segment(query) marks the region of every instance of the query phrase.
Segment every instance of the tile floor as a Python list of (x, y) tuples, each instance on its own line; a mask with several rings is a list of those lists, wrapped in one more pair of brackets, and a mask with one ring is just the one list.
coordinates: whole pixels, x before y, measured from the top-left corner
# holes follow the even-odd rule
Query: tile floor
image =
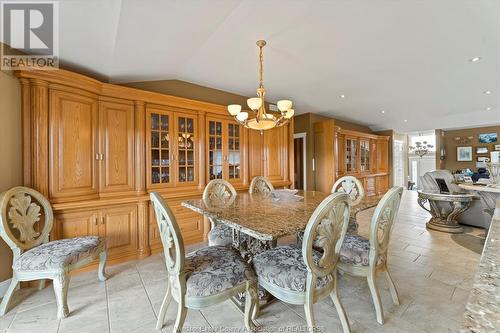
[[(424, 224), (429, 215), (416, 204), (416, 192), (405, 192), (391, 240), (389, 262), (391, 271), (401, 298), (401, 305), (393, 306), (385, 279), (378, 278), (385, 313), (386, 323), (382, 326), (376, 322), (374, 310), (365, 279), (346, 276), (340, 277), (339, 290), (353, 332), (457, 332), (479, 259), (482, 245), (481, 230), (469, 228), (461, 235), (451, 235), (427, 230)], [(16, 306), (5, 316), (0, 318), (0, 332), (19, 333), (41, 332), (45, 333), (156, 332), (155, 324), (159, 308), (165, 289), (165, 270), (161, 255), (155, 255), (144, 260), (108, 267), (108, 273), (112, 276), (104, 283), (97, 282), (96, 273), (86, 273), (74, 276), (71, 281), (68, 299), (71, 316), (62, 320), (56, 319), (56, 306), (52, 288), (48, 287), (41, 291), (23, 289), (17, 292), (15, 299)], [(238, 332), (244, 329), (242, 315), (230, 301), (199, 311), (189, 310), (184, 330), (190, 332), (218, 331), (223, 332)], [(277, 301), (263, 310), (258, 321), (263, 332), (304, 332), (305, 319), (302, 307), (289, 305)], [(314, 306), (317, 323), (323, 332), (341, 332), (341, 327), (335, 310), (331, 301), (328, 299)], [(360, 234), (366, 234), (373, 209), (359, 214)], [(167, 314), (168, 320), (162, 331), (171, 333), (177, 305), (173, 301)]]

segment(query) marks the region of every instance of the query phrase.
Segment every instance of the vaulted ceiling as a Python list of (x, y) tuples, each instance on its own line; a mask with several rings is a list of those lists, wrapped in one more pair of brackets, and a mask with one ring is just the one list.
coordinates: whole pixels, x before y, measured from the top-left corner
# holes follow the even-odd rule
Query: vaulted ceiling
[[(247, 96), (254, 95), (257, 87), (257, 39), (265, 39), (268, 43), (264, 50), (264, 80), (270, 101), (286, 98), (293, 99), (297, 113), (313, 112), (358, 122), (376, 129), (395, 129), (399, 131), (412, 131), (439, 128), (466, 127), (500, 123), (500, 0), (334, 0), (328, 1), (268, 0), (68, 0), (60, 2), (60, 56), (63, 63), (117, 83), (165, 79), (178, 79)], [(476, 63), (469, 60), (475, 57), (481, 57)]]

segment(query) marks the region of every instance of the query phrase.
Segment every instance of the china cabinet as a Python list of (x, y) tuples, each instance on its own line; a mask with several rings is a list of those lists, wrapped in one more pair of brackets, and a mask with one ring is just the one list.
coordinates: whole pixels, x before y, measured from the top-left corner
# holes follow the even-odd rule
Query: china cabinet
[(168, 201), (179, 223), (185, 242), (189, 244), (202, 241), (207, 232), (205, 221), (197, 214), (181, 207), (180, 203), (187, 198), (200, 198), (205, 185), (212, 179), (221, 178), (228, 180), (239, 190), (247, 190), (252, 176), (267, 176), (275, 187), (287, 187), (292, 184), (293, 170), (293, 120), (285, 126), (261, 133), (244, 128), (227, 115), (227, 107), (219, 105), (104, 83), (82, 75), (63, 70), (45, 71), (16, 71), (21, 84), (23, 140), (23, 181), (25, 186), (33, 187), (49, 198), (54, 210), (56, 223), (51, 235), (52, 239), (89, 235), (106, 236), (110, 263), (147, 256), (152, 252), (161, 251), (161, 243), (149, 202), (149, 192), (157, 191)]

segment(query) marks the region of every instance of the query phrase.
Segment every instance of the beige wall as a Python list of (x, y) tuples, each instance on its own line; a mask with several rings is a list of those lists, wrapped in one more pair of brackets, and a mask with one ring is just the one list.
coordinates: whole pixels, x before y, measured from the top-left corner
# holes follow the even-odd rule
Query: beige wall
[[(306, 183), (307, 187), (306, 190), (315, 190), (316, 188), (314, 173), (312, 169), (314, 154), (314, 123), (333, 118), (330, 118), (312, 113), (304, 113), (306, 114), (301, 114), (295, 117), (294, 122), (294, 133), (306, 133)], [(368, 133), (372, 133), (372, 131), (366, 126), (348, 122), (335, 119), (335, 125), (345, 129), (358, 131)]]
[[(20, 85), (18, 80), (9, 72), (0, 71), (0, 169), (0, 192), (14, 186), (22, 184), (22, 159), (21, 136), (21, 122)], [(11, 277), (11, 251), (2, 239), (0, 241), (0, 282)]]
[[(453, 171), (460, 169), (469, 168), (474, 171), (477, 170), (476, 166), (477, 156), (482, 156), (489, 157), (489, 152), (493, 151), (495, 144), (500, 144), (500, 142), (492, 143), (488, 144), (480, 143), (478, 138), (479, 134), (490, 133), (496, 133), (500, 136), (500, 126), (493, 126), (489, 127), (485, 127), (445, 131), (441, 132), (439, 145), (444, 145), (446, 152), (446, 156), (444, 161), (439, 161), (439, 153), (436, 154), (436, 166), (442, 169), (447, 169)], [(471, 146), (473, 149), (473, 162), (457, 162), (457, 146)], [(459, 143), (454, 139), (457, 137), (465, 138), (470, 136), (474, 137), (468, 143)], [(488, 147), (488, 154), (476, 154), (476, 147)]]

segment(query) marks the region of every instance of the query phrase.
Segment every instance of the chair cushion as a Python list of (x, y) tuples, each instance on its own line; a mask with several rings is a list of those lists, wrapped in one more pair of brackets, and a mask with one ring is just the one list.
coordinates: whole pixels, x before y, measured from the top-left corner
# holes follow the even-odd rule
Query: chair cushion
[[(255, 256), (253, 260), (254, 267), (259, 280), (273, 285), (286, 291), (305, 292), (306, 286), (307, 268), (303, 259), (302, 249), (294, 245), (290, 246), (281, 246), (261, 253)], [(327, 276), (317, 279), (316, 289), (322, 288), (332, 280), (332, 276)], [(313, 249), (313, 259), (315, 262), (319, 261), (321, 254)]]
[[(184, 269), (186, 273), (186, 284), (187, 290), (185, 295), (195, 297), (215, 295), (223, 292), (249, 280), (254, 281), (256, 277), (254, 272), (250, 265), (232, 248), (224, 246), (210, 246), (194, 251), (186, 256)], [(174, 282), (174, 288), (178, 289)]]
[(344, 241), (341, 248), (340, 255), (340, 262), (344, 263), (363, 266), (369, 266), (369, 258), (370, 244), (368, 239), (364, 237), (358, 235), (346, 234)]
[(222, 246), (231, 245), (232, 243), (232, 228), (226, 225), (222, 224), (216, 224), (208, 233), (208, 241), (210, 246)]
[(103, 238), (95, 236), (88, 236), (86, 237), (80, 237), (58, 240), (46, 243), (31, 249), (23, 253), (13, 264), (13, 269), (17, 271), (42, 271), (47, 270), (60, 269), (76, 263), (83, 259), (97, 255), (105, 249), (105, 242)]

